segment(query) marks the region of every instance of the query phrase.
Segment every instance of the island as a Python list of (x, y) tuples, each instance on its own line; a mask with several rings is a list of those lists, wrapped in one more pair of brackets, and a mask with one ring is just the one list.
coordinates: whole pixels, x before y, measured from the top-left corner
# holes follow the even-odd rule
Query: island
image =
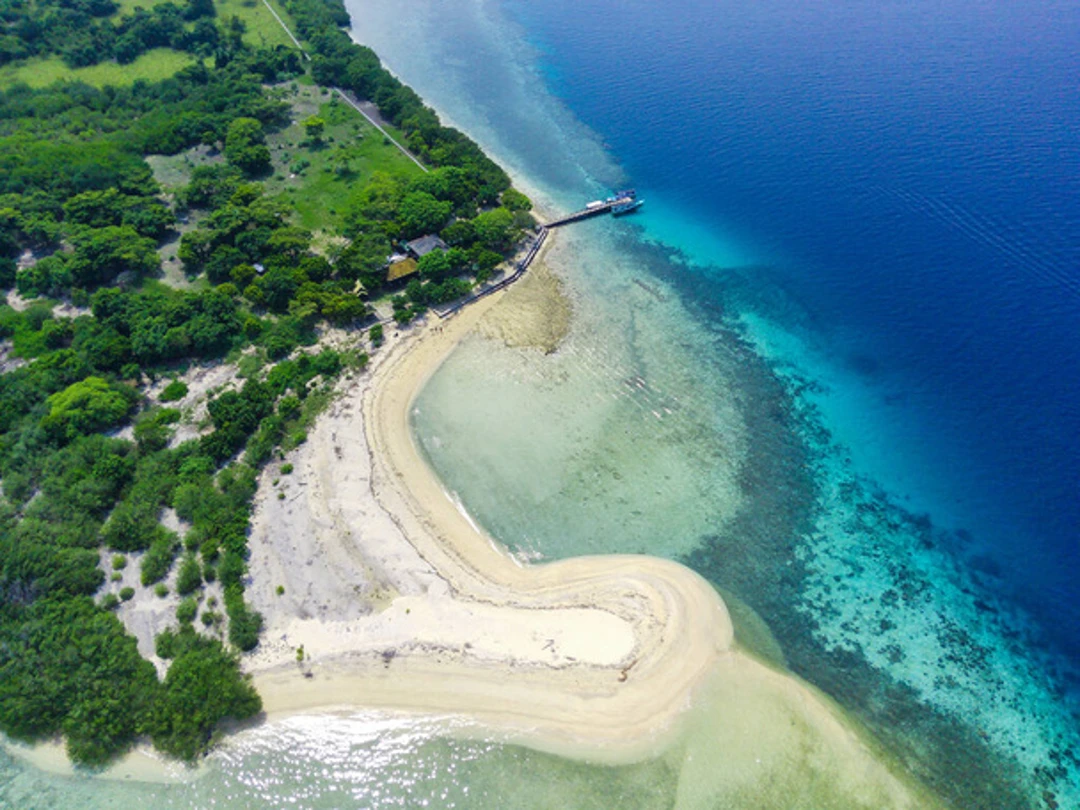
[(476, 329), (546, 352), (557, 351), (572, 312), (543, 256), (550, 243), (532, 202), (470, 138), (449, 126), (342, 29), (349, 16), (336, 0), (161, 3), (149, 10), (112, 0), (39, 2), (5, 18), (0, 47), (0, 277), (7, 292), (0, 319), (0, 732), (27, 744), (63, 739), (67, 757), (81, 767), (102, 768), (144, 741), (179, 761), (195, 762), (229, 729), (258, 718), (346, 705), (467, 718), (473, 732), (595, 762), (622, 763), (658, 755), (681, 738), (694, 700), (720, 701), (732, 725), (719, 736), (732, 757), (748, 733), (780, 762), (811, 749), (792, 769), (792, 780), (844, 777), (821, 791), (882, 807), (938, 806), (820, 693), (739, 646), (730, 613), (712, 585), (680, 564), (642, 556), (586, 557), (535, 566), (516, 561), (447, 493), (414, 445), (408, 418), (417, 392), (459, 342)]

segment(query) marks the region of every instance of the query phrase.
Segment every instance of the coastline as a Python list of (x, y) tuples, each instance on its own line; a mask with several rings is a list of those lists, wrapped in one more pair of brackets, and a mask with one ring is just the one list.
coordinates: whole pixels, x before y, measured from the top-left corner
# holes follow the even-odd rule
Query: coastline
[[(519, 744), (557, 755), (611, 766), (664, 757), (726, 792), (752, 790), (758, 773), (794, 789), (827, 782), (829, 795), (869, 798), (879, 807), (932, 807), (938, 805), (899, 771), (833, 703), (799, 679), (762, 662), (736, 645), (731, 617), (717, 591), (689, 568), (657, 558), (630, 555), (581, 557), (540, 565), (522, 565), (473, 522), (435, 475), (415, 444), (409, 421), (414, 398), (459, 343), (466, 338), (505, 340), (515, 312), (537, 308), (536, 300), (510, 301), (517, 286), (477, 302), (446, 321), (431, 321), (390, 339), (367, 371), (343, 382), (344, 389), (289, 460), (295, 471), (280, 485), (281, 466), (270, 465), (261, 478), (251, 538), (251, 598), (268, 622), (261, 645), (243, 660), (263, 699), (268, 723), (294, 715), (376, 710), (428, 719), (449, 736)], [(167, 782), (197, 778), (200, 772), (155, 757), (141, 746), (101, 775), (109, 779)], [(53, 773), (73, 773), (61, 746), (53, 744), (10, 753)], [(557, 286), (545, 281), (538, 295), (559, 295)], [(526, 350), (548, 352), (550, 346), (525, 340)], [(715, 772), (717, 750), (728, 764)]]
[[(690, 694), (732, 644), (734, 630), (722, 601), (702, 578), (676, 563), (645, 557), (589, 557), (523, 568), (475, 525), (446, 492), (414, 444), (408, 421), (412, 400), (450, 352), (506, 295), (498, 292), (443, 322), (430, 322), (395, 343), (374, 364), (368, 381), (342, 399), (361, 397), (370, 489), (376, 505), (390, 515), (398, 534), (393, 552), (356, 545), (368, 571), (379, 569), (386, 580), (396, 579), (385, 558), (391, 552), (410, 574), (382, 585), (394, 598), (373, 605), (367, 616), (324, 622), (319, 635), (310, 620), (268, 617), (268, 640), (283, 628), (287, 637), (304, 643), (308, 667), (296, 663), (293, 642), (268, 646), (249, 663), (269, 716), (348, 704), (468, 716), (535, 747), (566, 753), (572, 749), (611, 761), (632, 761), (650, 753), (688, 703)], [(311, 444), (337, 434), (334, 423), (352, 411), (329, 414)], [(370, 520), (357, 531), (395, 535), (388, 525), (372, 526)], [(253, 533), (253, 564), (259, 563), (260, 526)], [(255, 521), (263, 521), (262, 502)]]
[[(896, 762), (868, 742), (859, 726), (813, 687), (747, 653), (735, 644), (732, 620), (717, 591), (690, 569), (658, 558), (630, 555), (581, 557), (540, 565), (521, 565), (468, 517), (420, 454), (408, 422), (414, 398), (461, 340), (472, 335), (505, 340), (506, 333), (489, 329), (491, 312), (511, 306), (512, 289), (480, 301), (445, 322), (430, 323), (397, 341), (373, 367), (369, 380), (342, 398), (339, 411), (328, 415), (310, 444), (336, 440), (322, 486), (338, 481), (342, 465), (350, 469), (349, 448), (363, 447), (363, 492), (344, 493), (337, 519), (345, 518), (351, 502), (359, 536), (344, 536), (334, 518), (322, 515), (322, 527), (355, 551), (373, 582), (370, 614), (359, 620), (320, 619), (269, 625), (267, 639), (283, 626), (290, 643), (303, 641), (310, 662), (298, 665), (288, 644), (251, 665), (270, 720), (300, 713), (366, 708), (442, 717), (448, 734), (499, 740), (596, 763), (623, 764), (660, 756), (695, 758), (691, 750), (731, 746), (732, 760), (753, 755), (756, 766), (771, 768), (795, 785), (812, 783), (828, 772), (844, 796), (873, 797), (881, 807), (937, 807), (937, 801), (900, 772)], [(393, 529), (373, 523), (372, 504), (357, 506), (369, 493), (381, 513), (392, 517)], [(344, 429), (358, 430), (353, 402), (362, 402), (363, 434), (341, 442)], [(737, 782), (745, 777), (727, 768), (721, 781)], [(325, 489), (313, 499), (328, 503), (336, 497)], [(395, 536), (398, 547), (389, 552), (386, 535)]]

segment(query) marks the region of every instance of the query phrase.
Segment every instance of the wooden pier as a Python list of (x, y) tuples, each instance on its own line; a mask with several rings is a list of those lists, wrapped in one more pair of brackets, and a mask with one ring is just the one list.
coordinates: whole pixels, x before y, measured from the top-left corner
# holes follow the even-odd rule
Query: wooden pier
[(547, 223), (544, 227), (549, 228), (558, 227), (610, 212), (617, 206), (634, 202), (636, 197), (631, 194), (626, 194), (604, 200), (556, 220)]
[(441, 318), (446, 318), (479, 299), (509, 286), (524, 274), (538, 254), (546, 239), (550, 229), (558, 227), (610, 212), (618, 206), (635, 203), (637, 194), (632, 190), (627, 190), (601, 201), (589, 204), (586, 208), (545, 224), (540, 225), (524, 256), (516, 262), (512, 273), (492, 284), (485, 286), (466, 297), (449, 304), (432, 306), (433, 311)]

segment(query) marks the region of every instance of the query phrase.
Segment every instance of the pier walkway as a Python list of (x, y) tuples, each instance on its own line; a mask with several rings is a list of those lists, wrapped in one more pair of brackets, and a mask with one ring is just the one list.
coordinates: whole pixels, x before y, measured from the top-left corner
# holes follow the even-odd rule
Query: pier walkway
[(546, 223), (545, 228), (553, 228), (558, 227), (610, 212), (617, 206), (635, 202), (635, 196), (631, 193), (626, 193), (592, 204), (585, 208), (553, 221)]
[(465, 298), (443, 305), (432, 306), (432, 310), (441, 318), (446, 318), (473, 302), (512, 284), (526, 272), (544, 244), (550, 229), (559, 227), (613, 211), (618, 206), (634, 203), (637, 199), (634, 190), (620, 191), (615, 196), (589, 204), (586, 208), (539, 226), (536, 235), (530, 243), (525, 255), (516, 262), (512, 273), (495, 282), (480, 288)]

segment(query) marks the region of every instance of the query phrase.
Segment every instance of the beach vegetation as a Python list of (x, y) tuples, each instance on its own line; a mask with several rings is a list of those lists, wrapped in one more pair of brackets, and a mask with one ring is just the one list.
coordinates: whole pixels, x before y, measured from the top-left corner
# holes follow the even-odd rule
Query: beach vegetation
[[(312, 53), (311, 73), (265, 6), (240, 0), (191, 0), (145, 8), (130, 0), (42, 0), (9, 8), (0, 42), (0, 286), (33, 301), (22, 312), (0, 304), (0, 334), (21, 364), (0, 375), (0, 731), (28, 742), (63, 734), (70, 756), (79, 763), (101, 765), (146, 736), (165, 752), (188, 760), (206, 751), (222, 718), (247, 718), (261, 709), (257, 694), (240, 672), (237, 654), (256, 647), (264, 620), (245, 599), (250, 521), (259, 469), (303, 440), (343, 370), (363, 368), (367, 355), (316, 346), (327, 325), (366, 330), (374, 346), (384, 339), (365, 300), (391, 294), (395, 320), (406, 324), (432, 304), (462, 295), (512, 251), (528, 207), (511, 189), (508, 176), (462, 133), (442, 125), (417, 96), (339, 29), (349, 18), (337, 0), (292, 0), (284, 5)], [(109, 559), (117, 583), (131, 553), (138, 553), (140, 584), (163, 599), (176, 584), (178, 626), (157, 636), (154, 651), (171, 665), (162, 681), (114, 610), (136, 596), (133, 586), (102, 594)], [(207, 418), (179, 443), (180, 402), (193, 393), (179, 377), (192, 364), (239, 357), (243, 374), (206, 397)], [(405, 294), (387, 281), (387, 260), (410, 237), (441, 232), (451, 249), (430, 254)], [(409, 145), (427, 172), (376, 133), (356, 111), (326, 94), (332, 84), (376, 103), (395, 137)], [(220, 584), (223, 609), (211, 597), (200, 615), (197, 596), (204, 583)], [(182, 538), (161, 524), (167, 507), (188, 525)], [(196, 616), (221, 639), (204, 639), (191, 627)], [(53, 313), (57, 303), (69, 305), (70, 317)], [(170, 379), (155, 399), (150, 385)]]
[(528, 197), (519, 191), (513, 188), (509, 188), (504, 191), (500, 198), (501, 205), (512, 212), (517, 212), (522, 211), (527, 212), (532, 210), (532, 202)]
[(202, 575), (201, 568), (195, 555), (190, 552), (185, 554), (178, 572), (176, 587), (177, 593), (183, 596), (187, 596), (202, 586)]
[(188, 387), (182, 380), (174, 379), (163, 389), (159, 397), (160, 401), (165, 402), (175, 402), (185, 397), (189, 391)]
[(198, 604), (195, 598), (189, 597), (182, 600), (177, 607), (176, 614), (177, 620), (183, 625), (192, 623), (196, 617), (198, 610)]
[(158, 698), (153, 705), (148, 724), (151, 737), (157, 748), (178, 758), (190, 760), (205, 751), (219, 722), (225, 718), (245, 719), (258, 714), (262, 708), (262, 703), (249, 678), (241, 674), (238, 655), (227, 650), (218, 640), (205, 638), (193, 632), (188, 625), (175, 635), (171, 645), (172, 659)]

